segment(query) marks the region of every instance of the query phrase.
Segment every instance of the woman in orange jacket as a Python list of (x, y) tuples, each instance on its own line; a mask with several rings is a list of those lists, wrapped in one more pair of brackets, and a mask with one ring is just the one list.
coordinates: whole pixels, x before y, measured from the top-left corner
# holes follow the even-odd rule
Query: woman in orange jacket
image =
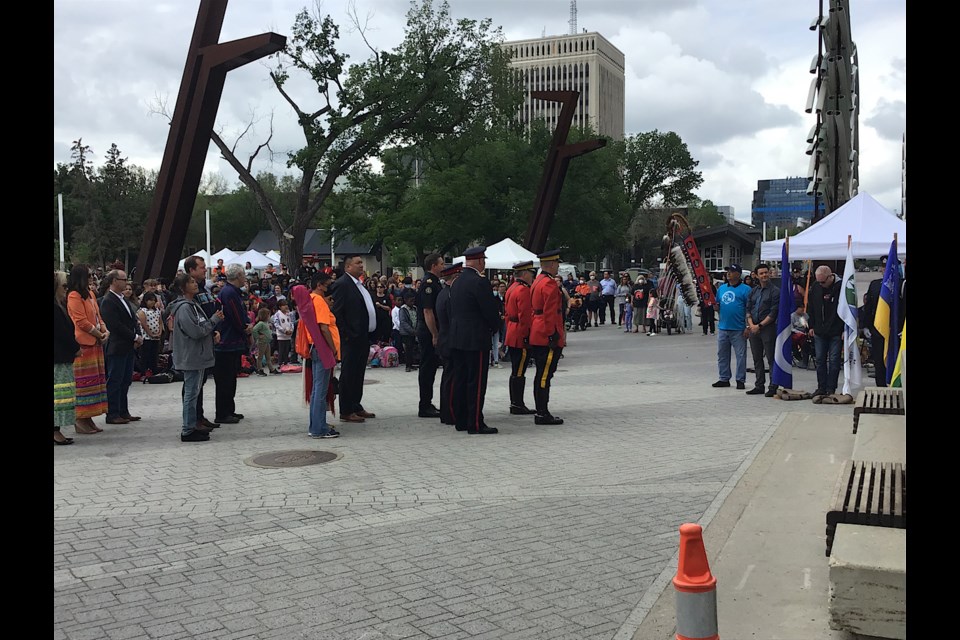
[(109, 336), (109, 332), (101, 316), (95, 296), (89, 287), (90, 274), (87, 265), (76, 265), (71, 269), (68, 279), (67, 311), (74, 324), (76, 341), (80, 344), (81, 354), (74, 362), (74, 373), (76, 388), (76, 433), (81, 434), (93, 434), (103, 431), (93, 422), (93, 418), (106, 413), (107, 407), (105, 370), (103, 344)]

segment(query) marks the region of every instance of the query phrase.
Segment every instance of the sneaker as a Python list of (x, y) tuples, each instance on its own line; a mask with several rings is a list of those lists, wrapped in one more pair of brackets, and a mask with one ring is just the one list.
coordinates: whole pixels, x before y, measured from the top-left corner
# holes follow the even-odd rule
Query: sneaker
[(256, 372), (256, 375), (264, 377), (267, 377), (267, 374), (261, 371), (257, 371), (259, 372)]
[(736, 385), (736, 389), (740, 390), (744, 390), (746, 388), (745, 386), (745, 382), (741, 381), (737, 381)]
[(772, 397), (776, 396), (777, 392), (777, 388), (770, 388), (764, 393), (765, 397)]
[(712, 384), (712, 387), (718, 388), (723, 387), (730, 387), (731, 385), (729, 381), (719, 380), (718, 381)]
[(758, 387), (756, 386), (747, 391), (746, 392), (747, 395), (757, 395), (765, 393), (764, 387), (760, 386)]
[(201, 442), (210, 440), (210, 436), (206, 433), (197, 430), (193, 430), (188, 435), (181, 434), (181, 442)]
[(270, 372), (272, 373), (270, 374), (276, 375), (280, 375), (283, 373), (279, 370), (274, 370)]
[(313, 439), (330, 439), (339, 437), (339, 433), (329, 431), (324, 434), (309, 434), (309, 437)]
[(335, 438), (336, 437), (340, 436), (340, 432), (336, 431), (334, 428), (330, 427), (328, 429), (328, 433), (332, 434)]

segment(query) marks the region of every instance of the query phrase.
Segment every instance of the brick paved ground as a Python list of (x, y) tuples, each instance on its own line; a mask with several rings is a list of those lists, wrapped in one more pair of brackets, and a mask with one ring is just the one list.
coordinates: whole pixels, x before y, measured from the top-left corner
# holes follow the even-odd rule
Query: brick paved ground
[[(709, 520), (777, 425), (785, 403), (709, 386), (716, 378), (715, 341), (700, 334), (665, 336), (626, 335), (609, 325), (573, 335), (555, 379), (551, 409), (567, 421), (560, 427), (535, 426), (531, 419), (506, 413), (508, 368), (491, 369), (486, 422), (501, 429), (499, 436), (469, 436), (416, 416), (416, 375), (399, 369), (368, 370), (363, 405), (381, 416), (362, 425), (337, 425), (344, 436), (327, 442), (306, 438), (306, 412), (297, 399), (299, 375), (239, 380), (237, 407), (247, 417), (240, 425), (223, 425), (208, 443), (179, 443), (180, 385), (133, 385), (129, 405), (143, 420), (132, 425), (104, 425), (104, 434), (78, 437), (73, 447), (55, 447), (54, 482), (54, 637), (76, 639), (175, 638), (300, 638), (368, 640), (379, 638), (599, 638), (628, 637), (662, 589), (675, 552), (681, 522)], [(264, 470), (244, 462), (255, 454), (292, 449), (333, 451), (342, 457), (325, 465)], [(802, 371), (795, 386), (813, 388), (814, 373)], [(204, 390), (208, 407), (213, 407), (213, 379)], [(823, 406), (828, 413), (850, 410)]]

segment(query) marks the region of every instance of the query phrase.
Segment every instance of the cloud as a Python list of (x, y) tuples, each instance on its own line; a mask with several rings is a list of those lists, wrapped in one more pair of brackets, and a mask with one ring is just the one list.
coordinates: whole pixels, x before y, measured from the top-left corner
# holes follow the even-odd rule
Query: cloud
[(906, 102), (899, 100), (890, 101), (881, 98), (874, 109), (871, 116), (863, 120), (865, 124), (874, 128), (883, 139), (894, 141), (900, 141), (906, 128)]

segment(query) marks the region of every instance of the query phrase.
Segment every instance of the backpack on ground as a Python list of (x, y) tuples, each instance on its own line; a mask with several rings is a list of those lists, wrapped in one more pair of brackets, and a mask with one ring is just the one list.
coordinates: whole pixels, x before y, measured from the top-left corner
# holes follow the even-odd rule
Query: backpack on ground
[(386, 368), (396, 367), (399, 366), (399, 354), (397, 349), (392, 346), (386, 346), (382, 348), (380, 356), (380, 366)]

